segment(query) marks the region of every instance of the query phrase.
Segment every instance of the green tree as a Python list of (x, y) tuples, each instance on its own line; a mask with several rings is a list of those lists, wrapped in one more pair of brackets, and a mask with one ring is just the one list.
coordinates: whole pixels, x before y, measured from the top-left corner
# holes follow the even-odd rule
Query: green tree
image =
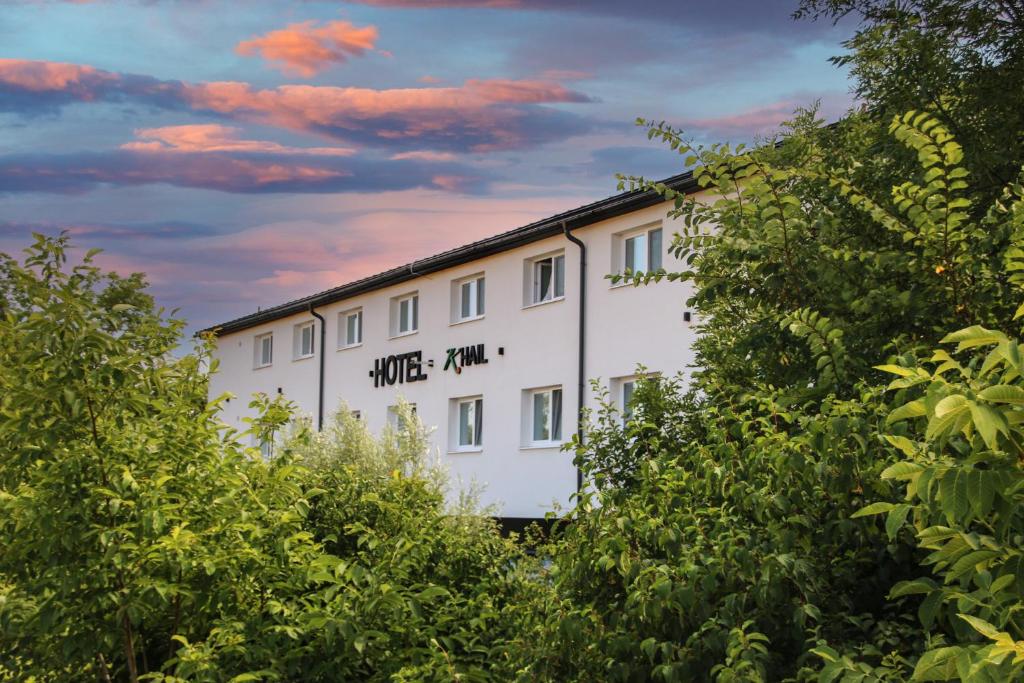
[(5, 256), (0, 266), (0, 533), (0, 669), (21, 680), (133, 680), (163, 671), (190, 678), (222, 678), (225, 672), (247, 673), (288, 668), (287, 634), (292, 617), (272, 605), (289, 603), (316, 584), (309, 575), (328, 558), (301, 524), (307, 504), (298, 469), (283, 459), (267, 464), (216, 419), (219, 402), (206, 403), (205, 353), (174, 358), (182, 323), (164, 318), (143, 289), (143, 279), (101, 273), (88, 254), (79, 266), (66, 266), (67, 238), (49, 239), (39, 236), (22, 265)]
[[(1024, 6), (1014, 0), (803, 0), (796, 15), (802, 18), (837, 19), (845, 16), (859, 21), (854, 35), (844, 43), (848, 53), (833, 59), (836, 64), (850, 68), (858, 97), (866, 104), (866, 116), (883, 125), (893, 117), (910, 110), (926, 110), (942, 118), (965, 150), (964, 165), (974, 179), (972, 188), (984, 206), (997, 197), (1002, 188), (1017, 177), (1024, 154), (1024, 110), (1021, 106), (1021, 94), (1024, 90)], [(887, 149), (884, 138), (874, 139), (872, 152), (890, 160), (899, 152)]]
[[(634, 281), (693, 279), (698, 289), (691, 304), (703, 315), (697, 386), (702, 396), (700, 412), (676, 414), (677, 433), (701, 433), (698, 443), (660, 442), (665, 426), (645, 432), (603, 424), (596, 439), (577, 444), (579, 463), (595, 464), (597, 490), (585, 494), (554, 552), (552, 579), (560, 597), (537, 627), (552, 654), (537, 664), (551, 678), (634, 680), (769, 680), (809, 677), (824, 666), (823, 680), (897, 680), (933, 670), (955, 650), (934, 649), (983, 631), (996, 645), (954, 651), (982, 680), (996, 680), (1011, 669), (1006, 653), (1018, 634), (965, 608), (962, 593), (950, 595), (965, 616), (936, 625), (903, 602), (883, 599), (917, 577), (923, 560), (911, 539), (896, 532), (912, 505), (903, 503), (881, 472), (899, 458), (898, 443), (885, 439), (890, 411), (876, 363), (886, 357), (927, 358), (929, 340), (962, 323), (986, 323), (1003, 340), (1020, 302), (1021, 209), (1019, 185), (1012, 185), (989, 207), (975, 206), (961, 147), (932, 115), (912, 111), (892, 119), (889, 134), (913, 153), (919, 170), (913, 180), (898, 182), (885, 199), (857, 186), (858, 167), (837, 166), (809, 116), (796, 121), (794, 133), (778, 147), (693, 149), (673, 130), (656, 124), (650, 131), (692, 155), (703, 196), (686, 196), (636, 178), (633, 183), (665, 193), (683, 226), (672, 247), (689, 267), (685, 272), (633, 275)], [(636, 466), (636, 452), (652, 453), (630, 488), (600, 486), (605, 472)], [(900, 509), (883, 530), (856, 515), (869, 501), (882, 499), (873, 510)], [(985, 413), (983, 444), (1001, 425), (980, 401), (956, 414)], [(1010, 612), (1021, 603), (1005, 592)], [(937, 417), (950, 420), (939, 403)]]

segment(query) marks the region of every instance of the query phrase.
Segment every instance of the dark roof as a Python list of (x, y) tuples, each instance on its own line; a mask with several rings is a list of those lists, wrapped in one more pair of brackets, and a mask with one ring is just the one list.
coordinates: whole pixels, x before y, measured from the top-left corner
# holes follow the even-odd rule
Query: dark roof
[[(570, 228), (578, 228), (603, 220), (654, 205), (665, 200), (652, 190), (634, 190), (621, 193), (535, 222), (506, 232), (315, 294), (288, 302), (204, 329), (200, 333), (228, 334), (310, 310), (310, 306), (319, 307), (482, 258), (559, 234), (563, 231), (563, 223)], [(693, 192), (699, 189), (691, 171), (660, 181), (676, 191)]]

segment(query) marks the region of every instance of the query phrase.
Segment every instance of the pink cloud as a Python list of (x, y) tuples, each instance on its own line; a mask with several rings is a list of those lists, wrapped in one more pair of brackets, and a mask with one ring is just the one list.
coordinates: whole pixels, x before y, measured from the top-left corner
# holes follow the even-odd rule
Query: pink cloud
[(827, 120), (834, 120), (850, 107), (851, 102), (848, 94), (830, 91), (822, 93), (796, 93), (789, 98), (734, 114), (730, 114), (717, 117), (695, 118), (683, 122), (682, 127), (687, 132), (700, 132), (707, 135), (724, 136), (749, 136), (770, 134), (778, 130), (782, 122), (793, 118), (795, 110), (817, 100), (819, 107), (818, 114)]
[(421, 76), (418, 80), (418, 82), (430, 84), (436, 84), (441, 82), (441, 79), (437, 77), (428, 74), (428, 75)]
[(341, 156), (349, 156), (355, 153), (355, 149), (336, 147), (313, 147), (305, 148), (284, 146), (274, 142), (239, 139), (240, 128), (213, 124), (188, 124), (135, 130), (135, 135), (143, 140), (122, 144), (121, 149), (149, 152), (252, 152), (276, 154), (299, 154)]
[(90, 67), (19, 60), (0, 60), (0, 110), (31, 111), (78, 101), (119, 101), (130, 98), (163, 108), (176, 109), (184, 105), (198, 111), (361, 143), (389, 146), (412, 145), (434, 149), (486, 151), (527, 147), (585, 132), (590, 124), (570, 113), (536, 105), (592, 102), (588, 96), (547, 80), (470, 79), (460, 86), (381, 89), (301, 85), (290, 85), (261, 89), (242, 82), (210, 82), (193, 84), (101, 71)]
[(0, 59), (0, 80), (7, 84), (32, 92), (41, 92), (57, 90), (71, 91), (82, 99), (91, 99), (96, 86), (103, 82), (115, 82), (118, 78), (117, 74), (102, 71), (90, 66), (65, 63), (11, 59)]
[(416, 151), (405, 152), (394, 154), (389, 158), (393, 160), (415, 160), (443, 162), (454, 161), (457, 156), (449, 152), (440, 152), (428, 150), (418, 150)]
[(251, 156), (225, 152), (158, 151), (132, 149), (58, 155), (0, 155), (0, 187), (5, 193), (36, 192), (71, 194), (86, 192), (101, 186), (134, 186), (150, 184), (165, 184), (235, 193), (329, 193), (399, 189), (426, 187), (463, 193), (479, 191), (489, 181), (487, 172), (451, 163), (426, 162), (415, 160), (384, 160), (333, 155), (260, 154)]
[(377, 90), (366, 88), (289, 85), (257, 91), (247, 84), (234, 82), (214, 82), (191, 86), (184, 95), (192, 107), (261, 123), (297, 130), (323, 133), (338, 137), (356, 136), (362, 138), (365, 131), (376, 144), (434, 140), (451, 141), (463, 137), (471, 139), (468, 147), (475, 151), (517, 148), (525, 144), (522, 122), (528, 116), (513, 106), (548, 103), (587, 102), (588, 98), (557, 83), (526, 80), (471, 80), (458, 87), (412, 88)]
[(787, 100), (774, 103), (767, 106), (753, 109), (737, 114), (708, 118), (692, 119), (684, 124), (684, 128), (699, 129), (720, 134), (763, 134), (775, 130), (782, 121), (792, 117), (794, 110), (800, 105), (796, 102)]
[(374, 25), (358, 27), (347, 21), (333, 21), (318, 27), (315, 21), (304, 21), (239, 43), (235, 48), (237, 53), (244, 56), (252, 56), (258, 54), (288, 74), (310, 77), (331, 65), (343, 63), (354, 57), (362, 56), (366, 51), (373, 49), (378, 38), (378, 30)]

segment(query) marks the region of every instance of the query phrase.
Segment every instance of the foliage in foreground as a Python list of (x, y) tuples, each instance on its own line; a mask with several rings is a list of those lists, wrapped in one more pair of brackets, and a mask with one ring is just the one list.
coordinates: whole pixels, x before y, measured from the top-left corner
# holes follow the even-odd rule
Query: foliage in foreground
[[(21, 680), (246, 680), (801, 681), (1010, 680), (1024, 676), (1022, 470), (1024, 371), (1017, 336), (1024, 253), (1024, 191), (1013, 181), (1021, 166), (1021, 12), (1011, 3), (983, 0), (807, 0), (805, 11), (833, 16), (852, 10), (865, 18), (848, 56), (868, 108), (827, 129), (803, 114), (780, 146), (691, 148), (679, 132), (658, 124), (648, 128), (695, 164), (708, 205), (636, 178), (632, 183), (665, 192), (682, 227), (672, 247), (687, 265), (683, 273), (630, 274), (634, 281), (692, 279), (702, 333), (694, 391), (682, 395), (669, 379), (642, 381), (630, 420), (603, 409), (575, 451), (594, 486), (535, 561), (502, 540), (480, 516), (447, 511), (415, 430), (375, 441), (343, 412), (326, 435), (293, 434), (267, 463), (216, 422), (216, 403), (207, 406), (200, 354), (177, 360), (168, 355), (180, 326), (155, 312), (138, 279), (105, 276), (88, 264), (66, 273), (62, 242), (39, 241), (24, 266), (4, 260), (0, 299), (0, 677)], [(263, 399), (252, 428), (259, 439), (282, 431), (290, 411)]]
[[(654, 125), (652, 132), (701, 161), (695, 174), (711, 199), (688, 197), (637, 178), (675, 202), (683, 227), (672, 247), (690, 268), (682, 273), (626, 274), (636, 281), (691, 279), (698, 287), (692, 302), (704, 319), (695, 394), (683, 399), (663, 380), (651, 380), (646, 402), (619, 433), (604, 414), (591, 442), (577, 444), (577, 457), (598, 487), (584, 497), (556, 548), (551, 577), (560, 599), (538, 628), (547, 647), (535, 668), (542, 677), (561, 680), (1006, 680), (1021, 673), (1021, 633), (1014, 619), (1022, 606), (1018, 570), (1024, 524), (1017, 510), (1021, 473), (1020, 355), (1009, 334), (1021, 303), (1020, 272), (1024, 241), (1024, 192), (1014, 183), (990, 206), (975, 207), (961, 148), (938, 118), (914, 111), (893, 119), (889, 132), (915, 154), (916, 178), (893, 185), (890, 199), (877, 198), (857, 184), (859, 169), (831, 166), (843, 156), (823, 153), (834, 143), (805, 116), (782, 147), (693, 149), (673, 130)], [(946, 352), (931, 353), (932, 340), (964, 325), (972, 325), (946, 337), (963, 351), (990, 344), (997, 349), (960, 365)], [(899, 374), (896, 397), (886, 393), (885, 372)], [(700, 434), (700, 440), (683, 443), (669, 434)], [(939, 366), (934, 372), (913, 369), (930, 358)], [(893, 483), (892, 479), (909, 479), (905, 499)], [(928, 427), (903, 424), (916, 417), (929, 417)], [(697, 401), (699, 410), (663, 408)], [(883, 525), (868, 513), (889, 512)], [(854, 117), (844, 126), (870, 126)]]
[[(142, 279), (105, 275), (86, 257), (82, 265), (66, 269), (66, 239), (38, 239), (23, 264), (4, 260), (0, 300), (0, 562), (0, 676), (20, 680), (480, 680), (507, 658), (491, 650), (502, 640), (498, 617), (518, 588), (509, 546), (483, 516), (447, 514), (440, 480), (423, 474), (424, 440), (419, 426), (374, 442), (359, 422), (340, 418), (331, 440), (299, 432), (268, 462), (216, 418), (220, 399), (207, 404), (204, 364), (211, 362), (204, 349), (178, 360), (172, 356), (181, 323), (164, 318), (142, 290)], [(283, 430), (290, 410), (260, 398), (252, 428), (260, 438)]]

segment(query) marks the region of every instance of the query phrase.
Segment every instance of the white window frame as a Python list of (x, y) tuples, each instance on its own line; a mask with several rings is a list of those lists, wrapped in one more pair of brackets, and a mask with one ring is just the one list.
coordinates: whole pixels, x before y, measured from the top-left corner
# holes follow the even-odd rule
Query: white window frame
[[(361, 307), (340, 312), (338, 320), (338, 349), (340, 350), (358, 347), (362, 345), (363, 341), (364, 324), (363, 311)], [(348, 326), (349, 318), (356, 318), (357, 338), (355, 341), (351, 340), (348, 335)]]
[[(419, 329), (419, 291), (406, 294), (391, 299), (391, 338), (402, 337), (417, 333)], [(402, 311), (403, 304), (408, 304), (405, 316)], [(408, 325), (407, 329), (403, 329), (403, 325)]]
[[(524, 307), (532, 307), (563, 300), (565, 296), (565, 255), (563, 250), (538, 256), (527, 260), (524, 270)], [(546, 262), (550, 262), (550, 274), (544, 278), (541, 274), (543, 266)], [(546, 280), (548, 285), (546, 294), (541, 294)]]
[(623, 424), (627, 423), (632, 417), (632, 411), (629, 406), (629, 404), (635, 392), (636, 386), (639, 378), (635, 377), (626, 377), (619, 380), (619, 396), (618, 396)]
[[(483, 449), (483, 396), (475, 396), (463, 397), (451, 400), (451, 440), (450, 452), (477, 452)], [(464, 438), (468, 433), (468, 439)]]
[[(395, 404), (387, 407), (387, 412), (386, 416), (388, 425), (397, 430), (401, 431), (404, 427), (400, 423), (399, 405)], [(417, 403), (409, 403), (410, 410), (413, 417), (417, 416)]]
[[(486, 279), (483, 273), (478, 274), (452, 281), (452, 324), (467, 322), (484, 318), (486, 307)], [(464, 314), (464, 303), (468, 313)], [(466, 295), (468, 291), (468, 303)]]
[(252, 446), (258, 450), (265, 461), (272, 459), (274, 452), (274, 440), (272, 439), (261, 440), (256, 434), (252, 434)]
[[(621, 273), (629, 272), (633, 274), (642, 273), (654, 273), (663, 268), (665, 251), (664, 242), (664, 233), (661, 225), (647, 226), (642, 229), (629, 232), (621, 235), (621, 253), (619, 258), (618, 269)], [(643, 268), (630, 267), (629, 260), (629, 242), (642, 238), (643, 248)], [(653, 236), (657, 233), (659, 247), (656, 251), (653, 247)], [(656, 267), (652, 267), (652, 263), (656, 255), (658, 263)]]
[[(315, 354), (316, 345), (315, 334), (315, 321), (308, 321), (295, 325), (293, 329), (293, 360), (300, 360), (313, 357)], [(308, 351), (303, 349), (303, 337), (307, 329), (308, 333), (309, 347)]]
[[(254, 355), (253, 357), (254, 369), (259, 369), (269, 367), (273, 364), (273, 332), (269, 332), (260, 334), (254, 336)], [(264, 348), (263, 343), (266, 339), (269, 343), (269, 359), (264, 360)]]
[[(525, 442), (529, 448), (535, 448), (554, 447), (562, 444), (565, 431), (564, 418), (564, 393), (561, 385), (529, 390), (527, 390), (524, 405)], [(537, 400), (547, 400), (547, 412), (545, 429), (548, 438), (537, 438)]]

